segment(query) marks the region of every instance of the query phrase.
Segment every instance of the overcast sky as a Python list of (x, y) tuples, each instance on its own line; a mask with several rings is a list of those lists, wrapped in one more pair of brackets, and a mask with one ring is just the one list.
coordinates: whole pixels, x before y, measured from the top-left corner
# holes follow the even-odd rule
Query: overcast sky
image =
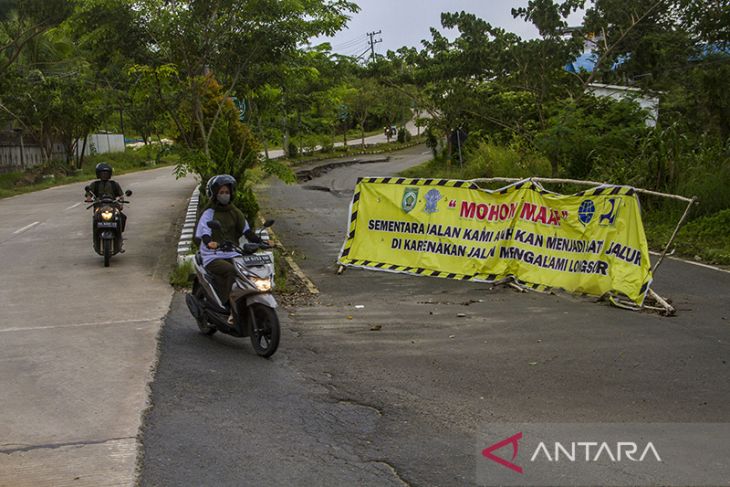
[[(420, 41), (431, 38), (429, 27), (435, 27), (442, 31), (439, 15), (443, 12), (453, 12), (464, 11), (472, 13), (494, 25), (515, 33), (524, 38), (532, 38), (539, 35), (534, 27), (521, 19), (514, 19), (511, 14), (512, 7), (526, 6), (528, 0), (354, 0), (361, 8), (360, 12), (352, 17), (347, 28), (339, 33), (333, 38), (318, 38), (313, 43), (328, 41), (332, 43), (334, 52), (357, 56), (368, 49), (367, 33), (382, 30), (382, 34), (377, 37), (384, 41), (376, 46), (376, 52), (383, 54), (388, 50), (395, 50), (403, 46), (422, 47)], [(582, 18), (582, 12), (571, 17), (570, 25), (580, 25)]]

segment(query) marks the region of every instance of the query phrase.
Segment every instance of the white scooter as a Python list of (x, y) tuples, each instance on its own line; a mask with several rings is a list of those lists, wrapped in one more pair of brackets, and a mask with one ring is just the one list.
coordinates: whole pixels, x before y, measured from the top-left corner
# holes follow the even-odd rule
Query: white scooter
[[(201, 332), (206, 335), (212, 335), (218, 331), (236, 337), (250, 337), (253, 348), (260, 357), (269, 357), (276, 352), (280, 338), (280, 326), (276, 310), (278, 305), (272, 293), (274, 285), (274, 272), (273, 253), (258, 251), (272, 248), (266, 243), (246, 243), (240, 246), (230, 242), (222, 242), (220, 249), (224, 251), (236, 251), (239, 255), (232, 260), (236, 269), (236, 278), (229, 298), (233, 308), (234, 321), (232, 325), (228, 323), (229, 311), (220, 300), (213, 285), (214, 277), (204, 267), (200, 252), (196, 254), (194, 262), (195, 276), (191, 293), (186, 296), (186, 302), (191, 313), (195, 318)], [(207, 224), (212, 229), (220, 229), (220, 223), (214, 220)], [(267, 221), (263, 228), (271, 226), (274, 222)]]

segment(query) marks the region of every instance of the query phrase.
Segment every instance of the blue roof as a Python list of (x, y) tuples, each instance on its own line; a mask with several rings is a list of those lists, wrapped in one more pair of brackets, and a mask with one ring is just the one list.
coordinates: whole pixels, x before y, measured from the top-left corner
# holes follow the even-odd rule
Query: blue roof
[[(573, 61), (565, 66), (565, 70), (573, 73), (577, 73), (583, 70), (591, 73), (595, 68), (598, 58), (593, 52), (584, 52)], [(702, 46), (700, 53), (689, 58), (690, 61), (699, 61), (711, 55), (722, 54), (730, 55), (730, 45), (717, 44), (710, 44)], [(610, 69), (615, 70), (629, 58), (621, 55)]]
[(577, 73), (583, 70), (590, 72), (592, 72), (597, 62), (597, 57), (594, 53), (590, 52), (585, 52), (576, 58), (576, 60), (566, 65), (565, 69), (570, 72)]

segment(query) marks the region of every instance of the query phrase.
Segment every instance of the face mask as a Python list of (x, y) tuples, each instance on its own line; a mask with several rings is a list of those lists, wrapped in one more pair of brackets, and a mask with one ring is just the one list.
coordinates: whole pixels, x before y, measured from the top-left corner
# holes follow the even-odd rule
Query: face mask
[(224, 195), (219, 195), (217, 196), (217, 200), (220, 204), (224, 205), (228, 205), (230, 202), (230, 194), (222, 194)]

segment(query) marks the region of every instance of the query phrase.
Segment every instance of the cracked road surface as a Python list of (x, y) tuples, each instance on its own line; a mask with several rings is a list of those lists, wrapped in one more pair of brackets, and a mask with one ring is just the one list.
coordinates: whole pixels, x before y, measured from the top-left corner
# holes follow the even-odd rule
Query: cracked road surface
[(390, 163), (338, 168), (307, 183), (334, 191), (316, 191), (274, 183), (260, 191), (266, 217), (277, 219), (276, 233), (321, 293), (311, 305), (282, 309), (283, 334), (279, 352), (268, 362), (255, 356), (248, 342), (217, 336), (201, 337), (180, 296), (176, 296), (163, 332), (161, 359), (152, 389), (154, 406), (146, 420), (142, 485), (407, 485), (430, 486), (474, 485), (478, 448), (492, 443), (476, 436), (485, 424), (499, 422), (729, 422), (730, 391), (730, 275), (669, 260), (654, 281), (658, 293), (671, 297), (680, 314), (674, 318), (630, 312), (568, 296), (524, 293), (488, 285), (352, 270), (336, 277), (334, 263), (343, 240), (351, 191), (358, 176), (389, 176), (428, 157), (422, 146), (397, 154)]
[(176, 223), (181, 219), (194, 184), (193, 180), (176, 181), (169, 167), (114, 178), (134, 193), (126, 210), (129, 217), (125, 254), (113, 257), (110, 268), (104, 268), (102, 259), (92, 251), (90, 214), (82, 203), (84, 182), (0, 200), (0, 267), (3, 279), (0, 285), (0, 478), (0, 487), (39, 486), (133, 486), (138, 443), (136, 439), (147, 397), (147, 384), (156, 356), (156, 337), (173, 295), (166, 278), (175, 258)]

